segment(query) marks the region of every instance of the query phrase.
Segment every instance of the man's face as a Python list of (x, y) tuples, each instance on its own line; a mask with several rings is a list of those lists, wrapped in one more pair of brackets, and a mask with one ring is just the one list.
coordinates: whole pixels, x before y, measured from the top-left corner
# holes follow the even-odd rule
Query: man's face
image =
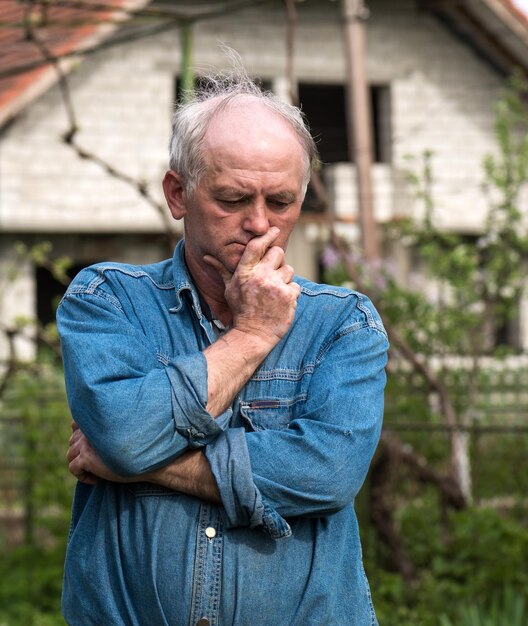
[(204, 157), (207, 168), (191, 198), (185, 197), (185, 239), (186, 259), (191, 269), (198, 267), (212, 271), (202, 260), (205, 254), (217, 257), (230, 272), (234, 271), (248, 242), (253, 238), (264, 234), (274, 225), (281, 230), (274, 244), (285, 249), (292, 230), (299, 216), (304, 191), (303, 180), (305, 163), (303, 150), (296, 136), (287, 124), (259, 104), (245, 109), (239, 107), (225, 112), (212, 122), (205, 137)]

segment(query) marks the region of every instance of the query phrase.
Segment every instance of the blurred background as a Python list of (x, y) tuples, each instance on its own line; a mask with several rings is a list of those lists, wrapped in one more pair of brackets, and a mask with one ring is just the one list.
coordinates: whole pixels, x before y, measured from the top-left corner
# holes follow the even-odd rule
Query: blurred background
[(0, 625), (59, 625), (61, 578), (74, 480), (67, 472), (65, 456), (71, 421), (64, 390), (54, 311), (71, 278), (84, 266), (103, 260), (149, 263), (168, 257), (182, 232), (164, 204), (160, 182), (167, 167), (172, 111), (212, 71), (230, 68), (222, 43), (239, 51), (247, 71), (266, 88), (301, 106), (320, 149), (321, 165), (314, 174), (287, 256), (298, 274), (316, 280), (348, 285), (370, 295), (381, 312), (391, 340), (385, 426), (367, 481), (357, 502), (366, 568), (381, 626), (527, 626), (528, 617), (528, 299), (525, 279), (528, 255), (528, 2), (505, 0), (107, 0), (1, 0), (0, 11)]

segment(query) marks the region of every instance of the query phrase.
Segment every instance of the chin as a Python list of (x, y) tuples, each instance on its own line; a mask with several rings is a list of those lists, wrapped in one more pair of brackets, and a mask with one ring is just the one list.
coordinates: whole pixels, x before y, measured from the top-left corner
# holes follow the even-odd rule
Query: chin
[(235, 249), (230, 250), (228, 254), (227, 253), (222, 261), (227, 268), (230, 272), (234, 272), (240, 261), (242, 257), (245, 250), (245, 246), (237, 244)]
[(231, 259), (226, 259), (225, 265), (228, 270), (230, 273), (234, 273), (237, 268), (240, 261), (242, 255), (238, 255), (233, 261), (233, 257), (229, 258)]

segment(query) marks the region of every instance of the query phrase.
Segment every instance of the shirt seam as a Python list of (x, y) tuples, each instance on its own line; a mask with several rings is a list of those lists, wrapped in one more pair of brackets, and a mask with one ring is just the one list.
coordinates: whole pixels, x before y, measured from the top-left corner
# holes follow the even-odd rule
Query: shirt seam
[(108, 302), (116, 309), (121, 312), (124, 312), (124, 308), (118, 298), (113, 295), (108, 293), (101, 289), (89, 289), (85, 286), (72, 286), (67, 292), (62, 299), (60, 305), (65, 301), (69, 299), (73, 299), (80, 296), (92, 296)]
[[(171, 290), (176, 288), (173, 280), (161, 283), (155, 280), (153, 276), (144, 270), (130, 270), (123, 267), (108, 265), (103, 266), (97, 266), (92, 268), (106, 279), (106, 274), (113, 272), (119, 273), (135, 279), (147, 278), (155, 286), (162, 290)], [(185, 282), (182, 286), (189, 286)]]
[(317, 356), (315, 363), (317, 365), (325, 358), (326, 354), (332, 345), (338, 340), (347, 335), (364, 330), (372, 330), (380, 334), (385, 339), (387, 339), (387, 335), (385, 329), (379, 325), (373, 320), (372, 323), (366, 322), (357, 322), (337, 332), (332, 338), (332, 339), (322, 346)]

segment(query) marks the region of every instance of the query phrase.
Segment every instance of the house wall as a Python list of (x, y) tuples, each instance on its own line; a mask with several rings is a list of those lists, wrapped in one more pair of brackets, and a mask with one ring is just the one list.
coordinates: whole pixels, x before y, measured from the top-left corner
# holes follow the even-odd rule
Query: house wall
[[(368, 71), (370, 82), (390, 85), (391, 164), (377, 164), (374, 171), (376, 216), (384, 222), (404, 214), (421, 212), (405, 179), (409, 167), (419, 167), (420, 155), (426, 150), (432, 150), (433, 188), (438, 223), (453, 230), (475, 232), (482, 228), (486, 205), (481, 189), (483, 155), (493, 149), (493, 104), (502, 81), (492, 69), (430, 14), (416, 9), (413, 0), (371, 0), (368, 27)], [(153, 208), (131, 186), (108, 175), (100, 165), (78, 157), (60, 138), (69, 126), (57, 87), (26, 108), (0, 138), (0, 233), (16, 233), (22, 237), (37, 233), (58, 243), (73, 236), (120, 234), (126, 239), (138, 234), (161, 234), (171, 221), (167, 210)], [(180, 72), (179, 31), (173, 31), (110, 49), (89, 57), (68, 78), (79, 130), (77, 142), (130, 177), (144, 181), (159, 204), (164, 205), (160, 182), (167, 165), (167, 148), (174, 95), (174, 79)], [(276, 6), (266, 5), (198, 23), (194, 30), (194, 63), (198, 73), (227, 64), (216, 42), (224, 42), (239, 51), (249, 72), (284, 88), (286, 80), (286, 25), (283, 11)], [(299, 18), (295, 46), (295, 72), (300, 81), (343, 82), (346, 74), (340, 3), (321, 0), (307, 0), (297, 5)], [(351, 238), (357, 237), (354, 167), (348, 163), (329, 167), (326, 178), (338, 215), (350, 224), (342, 226)], [(298, 273), (317, 277), (316, 250), (320, 244), (309, 241), (310, 227), (302, 224), (291, 245)], [(34, 314), (34, 303), (30, 296), (20, 299), (19, 308), (26, 315)], [(166, 255), (159, 243), (159, 258)], [(31, 281), (28, 274), (24, 289), (28, 289)], [(7, 246), (5, 236), (0, 245)]]
[[(383, 221), (409, 210), (409, 194), (403, 187), (410, 156), (420, 157), (424, 150), (433, 150), (434, 192), (442, 225), (470, 231), (481, 227), (485, 204), (480, 191), (482, 156), (493, 148), (492, 108), (500, 83), (499, 77), (467, 46), (453, 36), (430, 14), (416, 11), (413, 0), (373, 0), (368, 25), (368, 73), (371, 82), (391, 84), (392, 166), (379, 166), (382, 190), (377, 202), (379, 216)], [(28, 107), (2, 136), (0, 148), (0, 229), (21, 232), (161, 232), (165, 226), (156, 209), (147, 205), (129, 185), (112, 179), (96, 164), (79, 159), (59, 138), (69, 126), (57, 87)], [(180, 71), (179, 34), (177, 30), (108, 50), (87, 58), (69, 80), (79, 130), (77, 142), (130, 176), (147, 182), (152, 193), (163, 204), (160, 183), (167, 161), (166, 152), (174, 94), (174, 78)], [(227, 63), (216, 45), (220, 40), (239, 50), (250, 73), (279, 82), (285, 75), (285, 21), (283, 11), (274, 6), (265, 6), (198, 23), (194, 33), (194, 61), (199, 71)], [(299, 5), (295, 71), (300, 81), (344, 82), (346, 73), (339, 2), (309, 0)], [(342, 168), (335, 176), (340, 214), (354, 215), (351, 168)], [(392, 206), (387, 207), (387, 179), (392, 185)]]

